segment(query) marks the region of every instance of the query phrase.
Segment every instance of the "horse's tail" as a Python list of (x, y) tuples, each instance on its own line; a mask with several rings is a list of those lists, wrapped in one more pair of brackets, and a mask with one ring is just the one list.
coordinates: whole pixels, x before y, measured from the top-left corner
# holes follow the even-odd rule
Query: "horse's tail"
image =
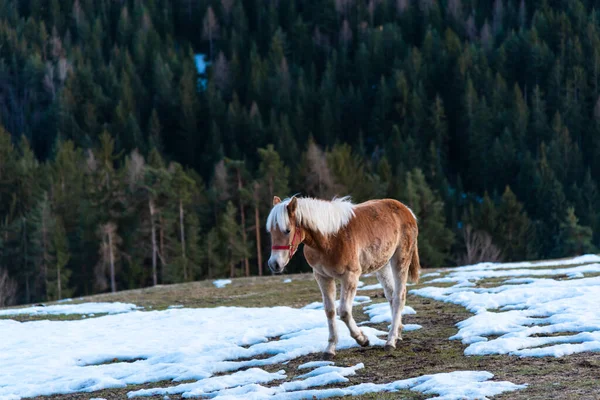
[(418, 251), (418, 246), (416, 242), (413, 251), (411, 263), (409, 269), (409, 280), (414, 283), (417, 283), (419, 279), (421, 267), (420, 265), (420, 261)]

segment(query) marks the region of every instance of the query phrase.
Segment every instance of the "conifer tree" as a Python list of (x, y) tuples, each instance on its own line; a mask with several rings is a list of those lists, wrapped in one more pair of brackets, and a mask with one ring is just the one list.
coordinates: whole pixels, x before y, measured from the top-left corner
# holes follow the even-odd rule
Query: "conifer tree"
[(587, 226), (583, 226), (579, 225), (579, 221), (575, 214), (574, 207), (569, 207), (563, 221), (560, 225), (559, 244), (557, 251), (560, 256), (568, 256), (579, 255), (592, 252), (596, 252), (596, 248), (592, 245), (592, 229)]
[(450, 253), (450, 248), (454, 240), (454, 234), (446, 226), (446, 219), (444, 213), (444, 205), (438, 194), (433, 191), (426, 182), (425, 177), (422, 171), (418, 169), (414, 169), (406, 174), (406, 186), (405, 203), (410, 207), (417, 217), (419, 222), (419, 252), (423, 266), (440, 266), (449, 261)]
[(502, 196), (500, 204), (498, 208), (498, 227), (496, 232), (492, 232), (503, 251), (504, 258), (509, 261), (529, 259), (532, 256), (529, 244), (532, 238), (531, 222), (527, 214), (523, 208), (523, 204), (519, 202), (509, 186), (507, 186)]

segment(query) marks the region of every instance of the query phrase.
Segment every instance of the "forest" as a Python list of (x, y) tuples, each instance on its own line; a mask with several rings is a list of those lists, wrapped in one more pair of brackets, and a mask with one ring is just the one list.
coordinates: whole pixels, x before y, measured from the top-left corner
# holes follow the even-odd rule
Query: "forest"
[[(424, 267), (569, 256), (598, 250), (600, 243), (600, 15), (592, 0), (175, 0), (0, 0), (0, 305), (48, 301), (96, 293), (218, 277), (262, 275), (270, 244), (264, 225), (274, 195), (285, 197), (295, 194), (324, 198), (351, 195), (355, 202), (391, 196), (404, 202), (419, 216), (421, 261)], [(310, 271), (299, 252), (287, 271)], [(206, 61), (206, 70), (196, 68), (198, 59)]]

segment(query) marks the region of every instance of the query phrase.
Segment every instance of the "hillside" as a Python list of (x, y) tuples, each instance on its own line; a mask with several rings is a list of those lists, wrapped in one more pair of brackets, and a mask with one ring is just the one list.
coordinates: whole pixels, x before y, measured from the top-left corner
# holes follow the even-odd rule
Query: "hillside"
[[(121, 309), (110, 315), (96, 314), (39, 315), (50, 307), (38, 307), (32, 315), (5, 316), (7, 309), (0, 310), (0, 329), (9, 334), (0, 344), (4, 360), (0, 362), (0, 384), (0, 397), (22, 392), (26, 375), (32, 391), (52, 373), (56, 388), (68, 387), (72, 394), (49, 396), (56, 399), (123, 398), (135, 391), (151, 389), (156, 398), (179, 398), (184, 393), (213, 397), (217, 391), (232, 398), (283, 398), (328, 397), (367, 390), (357, 398), (397, 398), (398, 393), (371, 393), (376, 388), (356, 385), (372, 383), (401, 388), (405, 379), (420, 377), (400, 393), (405, 398), (430, 398), (434, 393), (452, 396), (467, 388), (485, 392), (469, 392), (501, 399), (544, 399), (559, 390), (562, 398), (593, 398), (597, 393), (598, 368), (600, 364), (600, 327), (596, 311), (600, 286), (600, 256), (527, 263), (488, 264), (427, 271), (420, 283), (409, 287), (404, 339), (393, 354), (384, 353), (378, 331), (387, 331), (388, 307), (373, 277), (362, 277), (364, 290), (359, 290), (353, 312), (374, 345), (360, 349), (349, 337), (346, 327), (340, 324), (340, 349), (329, 372), (317, 369), (311, 381), (299, 376), (311, 370), (296, 367), (319, 359), (326, 342), (326, 319), (319, 307), (320, 293), (310, 274), (235, 279), (220, 289), (208, 281), (155, 287), (87, 297), (57, 304), (78, 307), (92, 302), (133, 303), (141, 310)], [(470, 371), (469, 375), (427, 378), (427, 374), (454, 373)], [(116, 388), (92, 391), (95, 385)], [(44, 341), (39, 341), (39, 329), (45, 332)], [(53, 355), (54, 348), (61, 351), (59, 358)], [(123, 382), (140, 381), (120, 388)], [(19, 371), (27, 367), (28, 376)]]

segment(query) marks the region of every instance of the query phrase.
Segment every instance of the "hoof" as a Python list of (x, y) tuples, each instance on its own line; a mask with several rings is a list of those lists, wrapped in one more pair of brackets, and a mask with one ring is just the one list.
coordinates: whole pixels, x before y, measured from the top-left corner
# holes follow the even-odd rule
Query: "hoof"
[(387, 344), (384, 346), (384, 350), (389, 353), (393, 352), (396, 348), (396, 347), (389, 344)]
[(322, 356), (323, 360), (326, 361), (331, 361), (335, 357), (335, 353), (324, 352)]
[(362, 340), (358, 338), (355, 338), (356, 341), (360, 346), (365, 347), (369, 346), (370, 344), (369, 338), (366, 335), (362, 334)]

